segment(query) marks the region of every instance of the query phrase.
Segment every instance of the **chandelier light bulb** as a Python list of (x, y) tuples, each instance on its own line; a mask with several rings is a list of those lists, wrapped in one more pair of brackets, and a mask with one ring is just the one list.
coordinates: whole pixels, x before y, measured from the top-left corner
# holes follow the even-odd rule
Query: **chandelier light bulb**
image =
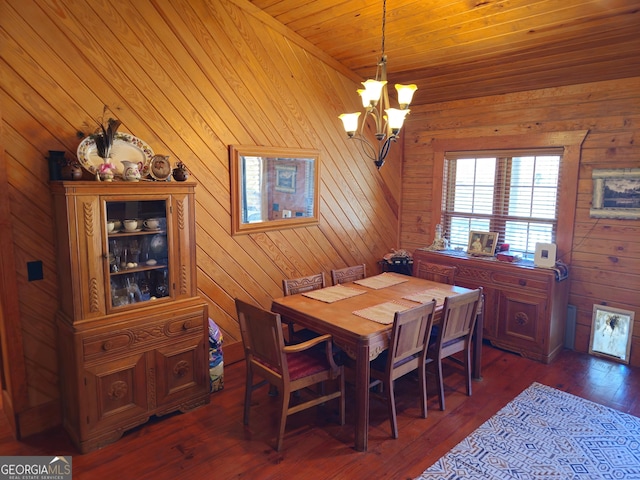
[(377, 104), (381, 97), (383, 89), (387, 83), (387, 81), (381, 81), (369, 79), (361, 83), (365, 87), (365, 91), (362, 95), (363, 99), (363, 105), (364, 103), (365, 94), (369, 101), (369, 105), (365, 105), (365, 107), (369, 106), (373, 107)]
[(405, 117), (409, 112), (408, 108), (403, 110), (393, 108), (389, 108), (385, 110), (386, 115), (387, 113), (389, 127), (393, 134), (396, 135), (402, 127)]
[(361, 113), (362, 112), (356, 112), (354, 113), (347, 113), (339, 115), (339, 118), (342, 120), (344, 128), (347, 133), (349, 137), (353, 137), (358, 129), (358, 119)]
[(375, 106), (375, 104), (377, 100), (373, 98), (373, 105), (372, 105), (371, 101), (372, 99), (370, 99), (369, 94), (365, 89), (358, 89), (357, 92), (360, 95), (362, 103), (364, 108), (371, 108), (369, 107)]
[(408, 85), (394, 84), (398, 94), (398, 102), (401, 109), (406, 109), (409, 105), (411, 103), (414, 92), (417, 90), (417, 85), (413, 84)]

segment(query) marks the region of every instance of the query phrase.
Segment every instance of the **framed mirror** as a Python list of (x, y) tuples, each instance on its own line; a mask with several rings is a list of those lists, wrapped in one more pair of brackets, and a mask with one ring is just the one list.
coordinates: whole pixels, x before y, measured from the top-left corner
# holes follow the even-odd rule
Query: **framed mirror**
[(317, 225), (319, 217), (318, 185), (319, 181), (319, 151), (310, 149), (231, 145), (230, 152), (232, 235), (251, 233), (295, 227)]

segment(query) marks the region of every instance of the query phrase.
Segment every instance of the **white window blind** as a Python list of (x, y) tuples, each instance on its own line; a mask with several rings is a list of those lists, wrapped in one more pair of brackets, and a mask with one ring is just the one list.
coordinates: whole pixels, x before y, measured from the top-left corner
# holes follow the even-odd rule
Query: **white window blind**
[(560, 170), (563, 148), (551, 148), (550, 149), (458, 152), (446, 152), (443, 191), (442, 222), (452, 248), (468, 249), (469, 231), (498, 232), (498, 245), (509, 244), (511, 252), (519, 254), (524, 258), (533, 258), (536, 242), (555, 243), (557, 224), (558, 193), (561, 187)]

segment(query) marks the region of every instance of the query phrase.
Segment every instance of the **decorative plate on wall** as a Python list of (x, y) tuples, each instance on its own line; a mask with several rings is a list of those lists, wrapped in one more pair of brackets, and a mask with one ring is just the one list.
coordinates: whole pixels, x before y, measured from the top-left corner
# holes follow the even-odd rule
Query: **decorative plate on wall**
[[(127, 133), (116, 133), (112, 147), (110, 159), (115, 168), (115, 174), (121, 176), (124, 170), (123, 161), (129, 161), (137, 163), (141, 174), (143, 177), (149, 174), (149, 166), (154, 155), (153, 150), (143, 141), (134, 136)], [(98, 155), (94, 134), (85, 138), (78, 147), (77, 152), (77, 157), (82, 166), (91, 173), (95, 175), (104, 160)]]

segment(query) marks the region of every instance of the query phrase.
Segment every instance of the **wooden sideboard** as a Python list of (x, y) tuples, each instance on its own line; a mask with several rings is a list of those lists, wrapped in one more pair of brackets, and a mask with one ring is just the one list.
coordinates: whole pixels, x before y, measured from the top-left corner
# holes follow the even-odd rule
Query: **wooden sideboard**
[(197, 295), (195, 260), (195, 213), (194, 184), (183, 182), (78, 182), (52, 182), (53, 203), (56, 216), (60, 309), (57, 316), (59, 363), (63, 424), (77, 448), (83, 453), (97, 449), (120, 438), (125, 431), (147, 421), (150, 416), (194, 409), (209, 402), (208, 341), (208, 305)]
[(474, 257), (458, 251), (433, 251), (417, 249), (413, 254), (414, 265), (419, 261), (456, 266), (455, 284), (468, 288), (483, 287), (485, 298), (484, 337), (494, 346), (518, 353), (525, 357), (546, 363), (551, 362), (559, 353), (563, 347), (569, 287), (568, 277), (560, 278), (554, 269), (537, 268), (530, 261), (521, 261), (513, 263), (499, 261), (493, 257)]

